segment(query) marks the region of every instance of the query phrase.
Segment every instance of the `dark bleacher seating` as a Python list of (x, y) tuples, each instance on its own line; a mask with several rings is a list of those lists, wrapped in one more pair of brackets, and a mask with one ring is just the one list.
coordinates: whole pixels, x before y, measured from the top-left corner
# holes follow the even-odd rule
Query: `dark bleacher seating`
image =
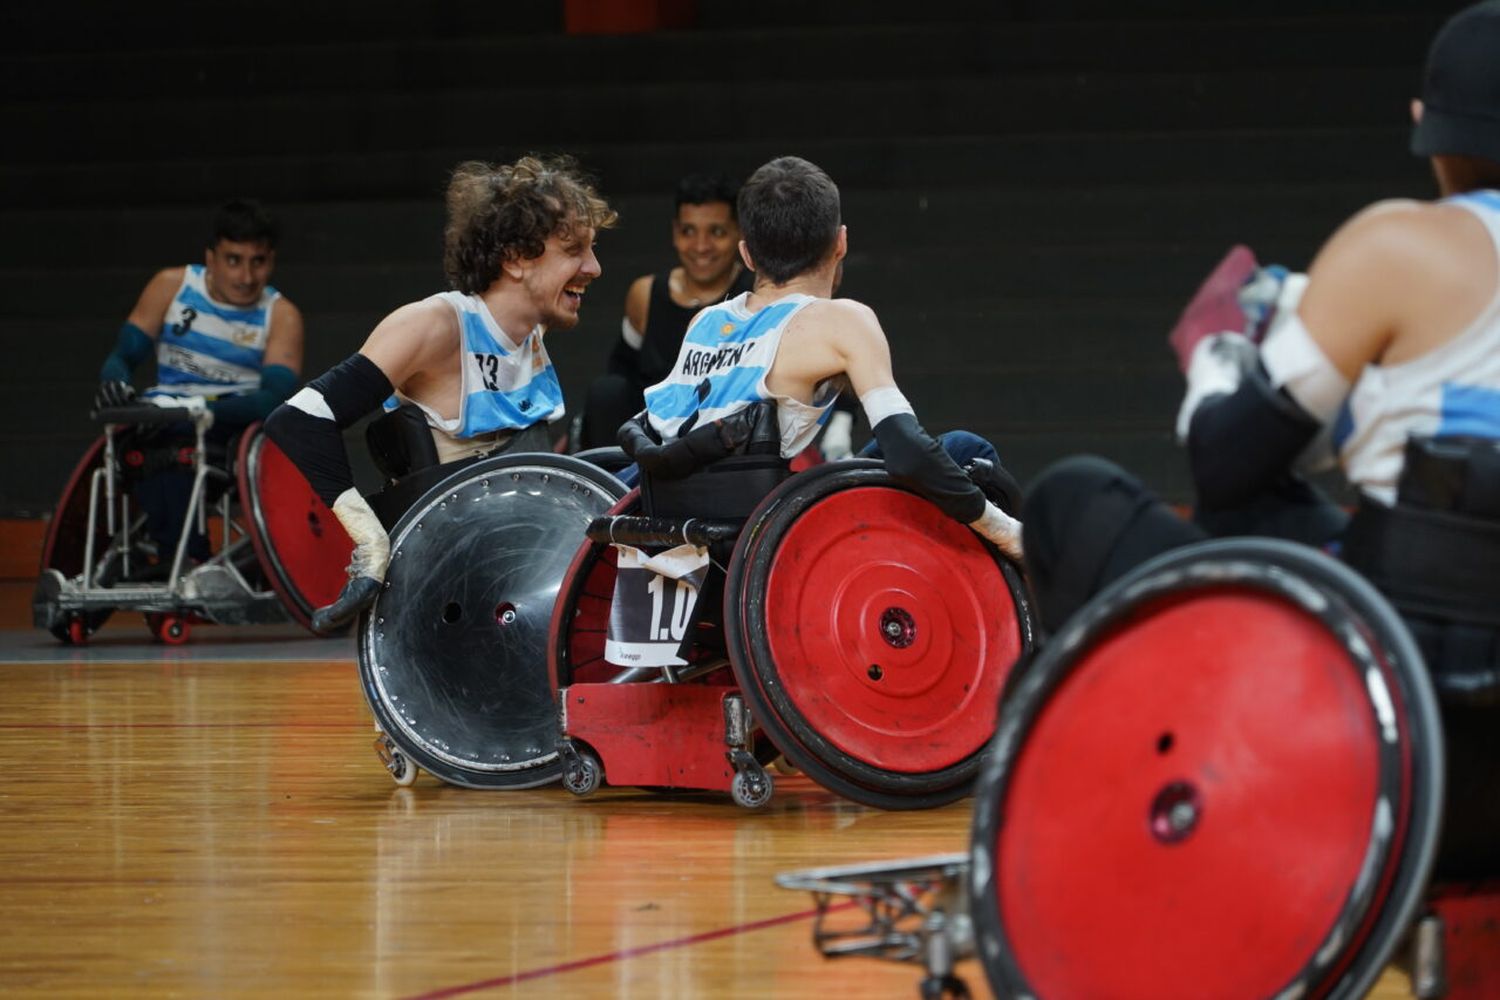
[(29, 474), (0, 476), (0, 516), (45, 512), (92, 431), (85, 417), (97, 366), (146, 277), (157, 267), (196, 259), (209, 207), (239, 193), (264, 198), (283, 215), (286, 235), (277, 282), (307, 313), (310, 374), (348, 354), (389, 308), (440, 288), (441, 194), (447, 170), (461, 158), (506, 159), (530, 150), (572, 150), (597, 174), (623, 219), (599, 244), (605, 274), (590, 293), (582, 326), (549, 341), (572, 401), (603, 363), (628, 280), (668, 262), (669, 191), (679, 173), (704, 166), (746, 171), (772, 155), (798, 152), (825, 166), (844, 188), (852, 248), (845, 290), (881, 311), (906, 391), (931, 430), (963, 425), (992, 438), (1023, 479), (1059, 454), (1090, 449), (1129, 464), (1174, 499), (1186, 499), (1186, 481), (1169, 430), (1180, 386), (1163, 339), (1182, 301), (1230, 242), (1249, 241), (1264, 257), (1301, 267), (1339, 220), (1378, 196), (1430, 194), (1425, 166), (1405, 155), (1405, 114), (1428, 36), (1456, 3), (1384, 0), (1282, 0), (1232, 8), (1183, 0), (948, 3), (700, 0), (699, 29), (619, 38), (562, 35), (561, 3), (412, 5), (391, 0), (310, 4), (270, 0), (253, 8), (253, 35), (234, 37), (241, 11), (157, 1), (144, 22), (123, 26), (116, 5), (90, 0), (74, 5), (13, 5), (0, 15), (0, 123), (9, 149), (0, 171), (0, 336), (9, 354), (0, 378), (12, 421), (0, 436), (0, 466)]

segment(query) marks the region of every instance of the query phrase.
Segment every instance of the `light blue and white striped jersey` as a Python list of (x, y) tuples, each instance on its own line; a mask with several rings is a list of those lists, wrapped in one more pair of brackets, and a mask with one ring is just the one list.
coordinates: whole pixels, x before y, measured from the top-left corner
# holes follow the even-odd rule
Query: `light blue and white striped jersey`
[(748, 292), (701, 312), (688, 327), (672, 373), (644, 392), (649, 422), (665, 442), (700, 424), (725, 417), (759, 401), (772, 400), (777, 404), (782, 456), (790, 459), (808, 445), (830, 414), (837, 392), (823, 387), (812, 404), (771, 393), (764, 384), (789, 321), (808, 305), (819, 300), (811, 295), (791, 294), (753, 312), (747, 308)]
[[(459, 318), (462, 342), (460, 409), (457, 418), (445, 419), (422, 403), (412, 400), (424, 413), (429, 425), (457, 439), (467, 439), (503, 430), (517, 430), (562, 417), (565, 411), (561, 385), (543, 343), (544, 328), (538, 324), (518, 345), (500, 328), (480, 296), (450, 290), (430, 297), (425, 301), (442, 300), (451, 306)], [(384, 403), (385, 410), (393, 410), (403, 401), (394, 395)]]
[(158, 382), (146, 395), (193, 395), (219, 397), (255, 391), (259, 388), (263, 358), (270, 331), (272, 308), (281, 293), (268, 285), (254, 305), (242, 307), (218, 302), (210, 297), (205, 282), (205, 267), (199, 263), (186, 266), (183, 281), (167, 309), (157, 345)]
[[(1348, 478), (1372, 497), (1387, 504), (1394, 503), (1407, 438), (1411, 435), (1461, 435), (1500, 439), (1500, 296), (1499, 292), (1465, 330), (1431, 351), (1395, 365), (1368, 365), (1358, 379), (1333, 426), (1333, 444)], [(1472, 212), (1487, 229), (1500, 255), (1500, 191), (1479, 191), (1451, 198), (1443, 202)]]

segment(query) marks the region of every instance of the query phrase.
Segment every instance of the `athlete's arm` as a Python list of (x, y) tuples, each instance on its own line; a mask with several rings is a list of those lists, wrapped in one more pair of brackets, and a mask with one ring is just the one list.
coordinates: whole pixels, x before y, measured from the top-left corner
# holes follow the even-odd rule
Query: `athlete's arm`
[(428, 373), (437, 373), (453, 363), (458, 342), (459, 324), (454, 309), (442, 300), (425, 300), (400, 307), (379, 323), (358, 352), (379, 368), (393, 386), (405, 390), (408, 384)]
[(834, 300), (817, 306), (819, 324), (840, 371), (848, 376), (852, 390), (861, 402), (890, 474), (934, 503), (947, 515), (973, 528), (1013, 557), (1020, 559), (1021, 525), (994, 505), (918, 422), (911, 406), (896, 385), (892, 369), (889, 344), (872, 309), (851, 300)]
[(271, 313), (269, 334), (263, 357), (259, 389), (254, 391), (215, 400), (208, 405), (216, 420), (225, 420), (240, 426), (264, 419), (278, 406), (293, 395), (303, 360), (304, 329), (301, 312), (289, 301), (282, 296), (274, 302)]
[(185, 269), (180, 266), (159, 271), (147, 284), (126, 319), (126, 323), (133, 325), (153, 339), (159, 337), (167, 310), (183, 281)]
[(621, 338), (614, 343), (605, 368), (608, 373), (630, 377), (639, 375), (640, 353), (648, 320), (650, 294), (654, 279), (650, 274), (635, 279), (629, 287), (624, 304), (624, 315), (621, 326)]
[[(1253, 363), (1244, 365), (1244, 376), (1205, 398), (1191, 415), (1187, 438), (1191, 465), (1200, 504), (1208, 510), (1240, 505), (1291, 467), (1320, 430), (1333, 422), (1364, 367), (1392, 354), (1404, 333), (1446, 306), (1460, 290), (1434, 288), (1434, 271), (1447, 265), (1452, 241), (1433, 228), (1432, 210), (1407, 201), (1379, 204), (1357, 215), (1338, 230), (1319, 253), (1309, 271), (1307, 286), (1295, 308), (1277, 319)], [(1461, 315), (1451, 323), (1455, 330), (1464, 322)]]
[(135, 369), (152, 355), (161, 331), (166, 312), (183, 279), (184, 269), (179, 267), (159, 271), (147, 284), (117, 334), (114, 348), (105, 358), (100, 371), (100, 387), (95, 400), (95, 408), (126, 405), (135, 398), (135, 391), (131, 383)]
[(426, 301), (401, 307), (381, 322), (358, 352), (312, 381), (272, 414), (265, 426), (266, 432), (303, 473), (319, 496), (328, 504), (355, 543), (348, 582), (333, 605), (317, 610), (312, 627), (319, 632), (331, 631), (351, 620), (374, 600), (389, 562), (389, 540), (375, 513), (356, 490), (341, 432), (379, 406), (398, 387), (418, 379), (437, 364), (452, 364), (457, 338), (457, 318), (447, 303)]

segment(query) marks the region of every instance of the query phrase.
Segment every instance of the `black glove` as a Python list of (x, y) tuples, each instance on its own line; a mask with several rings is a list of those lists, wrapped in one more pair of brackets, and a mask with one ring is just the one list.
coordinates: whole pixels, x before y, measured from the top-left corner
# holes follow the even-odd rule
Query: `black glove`
[(1018, 482), (1011, 473), (1002, 466), (982, 458), (974, 458), (963, 468), (969, 479), (985, 493), (987, 499), (1012, 516), (1018, 516), (1023, 501), (1023, 492)]
[(133, 386), (128, 382), (116, 380), (107, 380), (100, 383), (94, 402), (95, 411), (111, 408), (127, 406), (133, 403), (136, 399), (137, 394)]

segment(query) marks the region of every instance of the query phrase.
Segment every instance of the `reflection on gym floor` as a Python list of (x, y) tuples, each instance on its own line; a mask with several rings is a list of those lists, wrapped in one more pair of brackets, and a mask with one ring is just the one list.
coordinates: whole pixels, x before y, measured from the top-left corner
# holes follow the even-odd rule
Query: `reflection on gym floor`
[[(488, 793), (445, 786), (425, 774), (410, 788), (396, 788), (371, 751), (373, 732), (350, 660), (323, 659), (340, 645), (301, 640), (307, 659), (228, 660), (138, 643), (136, 662), (10, 660), (0, 670), (0, 751), (15, 767), (0, 795), (0, 918), (9, 930), (0, 944), (0, 987), (9, 995), (583, 996), (688, 997), (915, 996), (919, 969), (870, 961), (824, 961), (810, 945), (810, 900), (774, 887), (776, 872), (836, 862), (917, 856), (965, 849), (970, 824), (967, 801), (933, 811), (884, 812), (846, 803), (803, 778), (780, 778), (774, 803), (763, 813), (748, 813), (718, 795), (662, 795), (610, 788), (583, 802), (560, 789)], [(84, 654), (126, 655), (107, 630)], [(977, 995), (986, 995), (982, 972), (972, 960), (958, 967)], [(1405, 995), (1392, 972), (1376, 996)], [(11, 651), (36, 633), (2, 632)]]

